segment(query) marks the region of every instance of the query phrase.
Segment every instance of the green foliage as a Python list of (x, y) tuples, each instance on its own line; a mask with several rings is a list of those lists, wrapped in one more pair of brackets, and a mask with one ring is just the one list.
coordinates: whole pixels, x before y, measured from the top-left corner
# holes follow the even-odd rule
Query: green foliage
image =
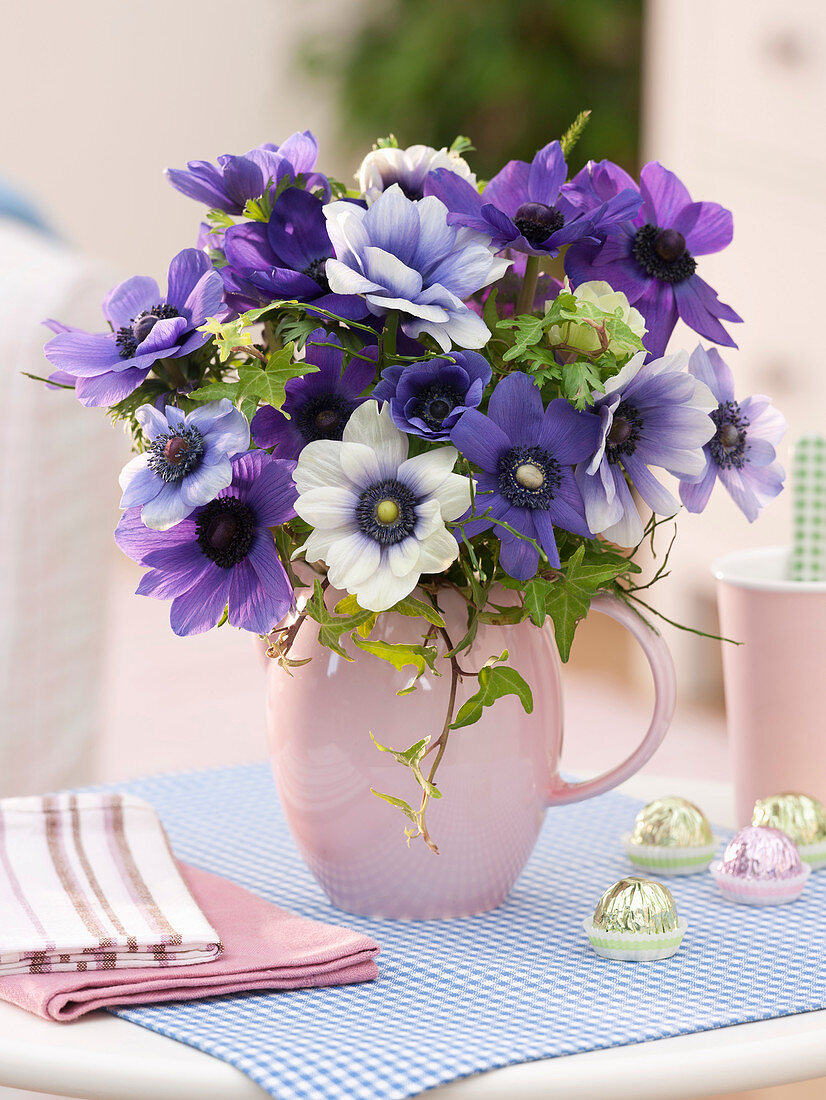
[(575, 119), (565, 132), (561, 138), (560, 143), (563, 154), (567, 159), (575, 146), (581, 137), (590, 119), (591, 113), (590, 108), (579, 112)]
[(526, 583), (524, 591), (525, 607), (535, 625), (542, 626), (547, 616), (552, 620), (559, 654), (563, 661), (568, 661), (576, 628), (580, 620), (587, 614), (592, 596), (601, 588), (610, 587), (618, 577), (640, 571), (640, 566), (613, 552), (601, 553), (597, 543), (586, 558), (586, 545), (582, 542), (563, 565), (560, 575), (553, 578), (537, 576)]
[(445, 620), (433, 606), (412, 596), (408, 596), (389, 610), (408, 617), (422, 617), (430, 624), (439, 628), (445, 628)]
[(223, 211), (218, 209), (209, 209), (206, 214), (206, 220), (209, 225), (215, 228), (227, 228), (233, 226), (235, 223), (234, 217)]
[(370, 611), (360, 610), (354, 614), (338, 616), (330, 612), (324, 603), (324, 590), (320, 581), (315, 580), (313, 597), (306, 604), (306, 613), (319, 625), (318, 642), (349, 661), (354, 660), (341, 645), (341, 634), (354, 631), (372, 615)]
[(449, 148), (449, 152), (454, 153), (461, 156), (467, 153), (475, 151), (475, 147), (467, 136), (459, 135), (454, 139)]
[(259, 404), (265, 404), (280, 409), (286, 396), (285, 384), (291, 379), (318, 371), (318, 367), (306, 361), (293, 361), (294, 346), (289, 344), (269, 355), (265, 364), (251, 362), (239, 365), (237, 369), (238, 381), (217, 381), (192, 391), (189, 395), (190, 401), (205, 402), (227, 398), (237, 405), (248, 419), (253, 416)]
[(367, 8), (357, 30), (345, 44), (319, 30), (305, 46), (305, 65), (314, 80), (333, 80), (339, 109), (343, 148), (363, 147), (392, 128), (403, 146), (421, 141), (437, 147), (449, 145), (455, 134), (472, 134), (479, 150), (472, 159), (475, 172), (488, 179), (510, 159), (530, 160), (535, 151), (557, 136), (584, 105), (593, 109), (592, 120), (576, 148), (577, 163), (606, 157), (632, 168), (636, 167), (640, 94), (642, 0), (484, 0), (388, 0)]
[(376, 639), (368, 639), (353, 635), (353, 642), (359, 648), (387, 662), (400, 671), (411, 666), (414, 671), (410, 680), (395, 693), (402, 696), (415, 690), (416, 683), (428, 668), (436, 673), (435, 664), (437, 653), (435, 647), (415, 644), (392, 643)]
[[(478, 721), (482, 714), (483, 708), (491, 706), (498, 699), (508, 695), (514, 695), (518, 697), (525, 711), (530, 714), (533, 709), (533, 700), (530, 687), (516, 670), (508, 666), (498, 664), (487, 664), (480, 669), (478, 676), (479, 689), (461, 706), (450, 728), (455, 729), (471, 725)], [(507, 658), (507, 650), (502, 657)]]
[(583, 410), (592, 404), (592, 391), (602, 392), (604, 388), (599, 371), (592, 363), (586, 360), (578, 360), (563, 365), (561, 381), (562, 394), (577, 410)]
[(378, 750), (392, 755), (396, 761), (409, 769), (423, 793), (423, 800), (419, 809), (415, 809), (405, 800), (399, 797), (380, 792), (371, 787), (371, 793), (400, 810), (414, 825), (414, 829), (404, 829), (409, 842), (416, 836), (422, 835), (424, 827), (424, 811), (429, 798), (438, 799), (442, 797), (441, 792), (422, 772), (421, 763), (427, 751), (431, 738), (428, 736), (416, 742), (406, 750), (395, 750), (381, 744), (371, 732), (371, 737)]
[[(551, 301), (542, 317), (527, 314), (506, 318), (496, 323), (497, 330), (507, 332), (510, 344), (501, 356), (502, 364), (513, 364), (534, 377), (540, 387), (553, 383), (558, 383), (559, 393), (581, 411), (591, 403), (593, 391), (602, 392), (605, 382), (637, 351), (643, 350), (643, 343), (621, 316), (621, 309), (612, 314), (592, 302), (580, 300), (573, 293), (562, 291)], [(589, 351), (588, 344), (597, 346)]]

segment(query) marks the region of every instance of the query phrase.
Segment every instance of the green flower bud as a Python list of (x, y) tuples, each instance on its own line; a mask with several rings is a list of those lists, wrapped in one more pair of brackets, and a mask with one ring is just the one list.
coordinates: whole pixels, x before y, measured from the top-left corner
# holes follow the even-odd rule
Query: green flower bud
[[(626, 359), (642, 348), (641, 338), (646, 331), (645, 321), (641, 313), (629, 304), (626, 296), (603, 281), (584, 282), (573, 290), (567, 278), (561, 294), (573, 296), (574, 301), (564, 309), (562, 322), (548, 329), (547, 339), (551, 346), (562, 345), (566, 351), (592, 356), (610, 352), (619, 360)], [(552, 308), (553, 303), (548, 303), (548, 309)]]

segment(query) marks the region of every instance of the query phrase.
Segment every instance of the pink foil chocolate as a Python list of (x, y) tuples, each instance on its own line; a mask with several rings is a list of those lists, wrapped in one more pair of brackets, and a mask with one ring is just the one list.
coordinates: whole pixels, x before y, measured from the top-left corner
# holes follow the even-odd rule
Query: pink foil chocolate
[(809, 866), (801, 861), (797, 847), (790, 837), (780, 830), (766, 826), (746, 826), (737, 833), (727, 846), (722, 859), (712, 864), (710, 870), (722, 894), (731, 901), (754, 905), (773, 905), (789, 903), (800, 896), (810, 872)]

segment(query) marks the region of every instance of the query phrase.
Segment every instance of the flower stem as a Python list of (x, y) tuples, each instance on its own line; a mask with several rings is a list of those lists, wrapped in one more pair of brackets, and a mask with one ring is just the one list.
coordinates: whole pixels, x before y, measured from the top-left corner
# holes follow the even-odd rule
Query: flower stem
[(527, 256), (525, 273), (518, 297), (515, 311), (516, 315), (529, 313), (533, 313), (533, 306), (539, 274), (539, 256)]
[(399, 322), (399, 314), (397, 310), (392, 310), (387, 314), (384, 327), (381, 338), (381, 356), (382, 360), (395, 358), (396, 354), (397, 334)]

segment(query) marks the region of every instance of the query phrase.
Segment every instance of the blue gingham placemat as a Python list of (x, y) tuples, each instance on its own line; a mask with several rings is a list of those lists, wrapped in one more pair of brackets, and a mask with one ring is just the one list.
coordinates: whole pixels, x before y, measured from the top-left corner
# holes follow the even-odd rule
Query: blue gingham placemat
[(505, 905), (490, 914), (453, 921), (406, 923), (354, 917), (334, 909), (302, 863), (283, 822), (268, 765), (251, 765), (144, 779), (121, 786), (155, 804), (180, 858), (223, 875), (283, 907), (314, 918), (362, 929), (381, 944), (379, 981), (356, 986), (267, 994), (248, 994), (117, 1011), (122, 1017), (230, 1062), (280, 1100), (399, 1100), (457, 1078), (506, 1065), (826, 1008), (826, 872), (813, 874), (801, 900), (786, 907), (758, 909), (724, 903), (708, 873), (668, 880), (681, 913), (690, 923), (680, 952), (668, 961), (650, 964), (606, 962), (593, 954), (581, 925), (608, 884), (631, 872), (620, 845), (640, 804), (616, 793), (550, 811), (536, 850)]

